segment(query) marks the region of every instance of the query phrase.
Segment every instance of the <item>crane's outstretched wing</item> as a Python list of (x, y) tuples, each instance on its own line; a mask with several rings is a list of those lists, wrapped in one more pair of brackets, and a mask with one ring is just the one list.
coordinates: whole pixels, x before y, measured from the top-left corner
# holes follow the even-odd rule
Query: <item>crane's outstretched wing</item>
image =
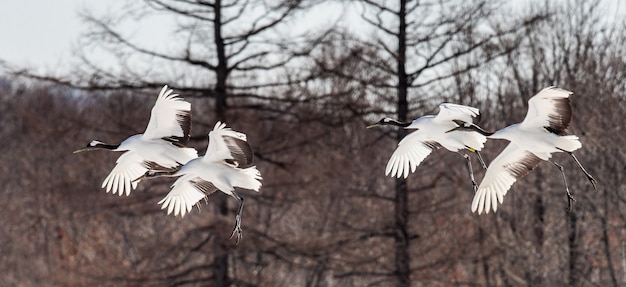
[(167, 213), (168, 215), (172, 213), (176, 217), (179, 213), (183, 218), (186, 213), (190, 212), (195, 204), (205, 197), (218, 190), (212, 183), (196, 176), (182, 176), (175, 181), (170, 192), (160, 201), (157, 203), (162, 205), (161, 209), (167, 209)]
[(480, 184), (472, 202), (471, 209), (473, 213), (477, 211), (480, 215), (483, 211), (488, 214), (491, 209), (496, 212), (498, 204), (503, 202), (503, 198), (515, 181), (525, 176), (539, 164), (542, 160), (531, 152), (524, 150), (513, 144), (509, 144), (490, 164), (481, 183)]
[(105, 179), (102, 184), (102, 188), (106, 188), (106, 193), (111, 192), (115, 194), (119, 192), (120, 197), (123, 194), (129, 195), (131, 191), (136, 188), (140, 178), (150, 169), (149, 163), (145, 162), (143, 158), (137, 154), (130, 151), (127, 151), (120, 156), (116, 162), (116, 165), (110, 173)]
[(251, 147), (247, 141), (246, 135), (226, 127), (226, 123), (217, 122), (214, 127), (214, 128), (209, 134), (209, 144), (203, 160), (210, 161), (233, 160), (237, 163), (238, 167), (243, 168), (251, 166), (253, 159), (253, 152)]
[(172, 94), (173, 91), (166, 86), (163, 87), (158, 96), (155, 104), (151, 111), (151, 117), (143, 136), (149, 139), (156, 139), (163, 138), (179, 146), (184, 146), (188, 143), (191, 126), (191, 104), (178, 96), (178, 94)]
[(435, 120), (440, 121), (444, 121), (461, 120), (465, 122), (478, 124), (480, 121), (480, 113), (477, 108), (461, 105), (449, 103), (443, 103), (439, 105), (440, 110), (438, 114), (436, 115)]
[(385, 174), (390, 176), (399, 178), (402, 176), (406, 179), (410, 172), (414, 172), (419, 164), (434, 150), (438, 149), (441, 146), (436, 142), (427, 140), (424, 133), (418, 130), (408, 135), (399, 142), (398, 146), (390, 158), (386, 167)]
[(553, 133), (560, 135), (565, 135), (565, 131), (570, 123), (572, 116), (572, 111), (569, 99), (572, 92), (554, 87), (549, 87), (543, 89), (528, 101), (529, 105), (527, 115), (521, 123), (520, 126), (524, 128), (533, 128), (542, 127)]

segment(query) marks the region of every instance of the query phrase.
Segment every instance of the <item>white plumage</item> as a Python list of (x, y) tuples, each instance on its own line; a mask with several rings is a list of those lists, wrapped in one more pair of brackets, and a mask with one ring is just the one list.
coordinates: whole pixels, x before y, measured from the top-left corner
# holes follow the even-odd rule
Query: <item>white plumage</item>
[[(582, 147), (578, 137), (574, 135), (565, 135), (565, 131), (570, 123), (572, 114), (569, 98), (572, 92), (554, 87), (549, 87), (544, 89), (530, 99), (527, 115), (521, 123), (511, 125), (492, 134), (484, 132), (489, 138), (500, 139), (508, 139), (510, 143), (490, 164), (472, 202), (471, 210), (478, 213), (495, 211), (514, 182), (527, 174), (543, 160), (549, 160), (561, 170), (569, 200), (573, 200), (569, 192), (562, 167), (555, 162), (550, 160), (552, 152), (565, 152), (570, 154), (591, 182), (595, 188), (596, 182), (582, 166), (572, 152)], [(477, 128), (473, 130), (482, 131)]]
[(226, 128), (224, 123), (217, 122), (213, 130), (208, 134), (209, 144), (205, 156), (190, 161), (174, 174), (178, 178), (174, 183), (171, 190), (158, 204), (162, 204), (162, 209), (167, 209), (167, 213), (182, 216), (191, 211), (192, 207), (206, 196), (218, 190), (235, 198), (239, 203), (239, 208), (236, 219), (236, 224), (233, 233), (238, 232), (238, 241), (241, 236), (240, 220), (243, 207), (243, 199), (235, 191), (235, 187), (253, 190), (258, 192), (261, 186), (261, 175), (255, 166), (248, 166), (252, 161), (252, 151), (247, 142), (245, 134)]
[(450, 151), (459, 153), (467, 160), (470, 177), (475, 188), (476, 185), (474, 180), (469, 156), (459, 151), (465, 149), (476, 153), (483, 165), (482, 159), (478, 152), (483, 148), (487, 138), (483, 135), (472, 130), (456, 130), (464, 123), (472, 123), (479, 120), (479, 110), (472, 107), (448, 103), (439, 104), (440, 112), (436, 115), (426, 115), (408, 123), (404, 123), (385, 117), (375, 124), (368, 127), (369, 128), (380, 125), (395, 125), (407, 129), (416, 130), (401, 140), (387, 163), (385, 174), (394, 177), (402, 177), (407, 178), (409, 174), (416, 171), (418, 165), (434, 150), (443, 147)]
[(191, 104), (181, 98), (166, 86), (161, 89), (151, 113), (151, 117), (144, 133), (131, 136), (117, 145), (111, 145), (95, 140), (89, 143), (86, 148), (74, 152), (98, 149), (105, 149), (125, 152), (116, 160), (116, 165), (102, 183), (102, 187), (108, 192), (130, 195), (131, 190), (136, 188), (141, 178), (149, 172), (161, 172), (175, 170), (192, 159), (197, 157), (196, 149), (184, 147), (188, 141), (191, 124)]

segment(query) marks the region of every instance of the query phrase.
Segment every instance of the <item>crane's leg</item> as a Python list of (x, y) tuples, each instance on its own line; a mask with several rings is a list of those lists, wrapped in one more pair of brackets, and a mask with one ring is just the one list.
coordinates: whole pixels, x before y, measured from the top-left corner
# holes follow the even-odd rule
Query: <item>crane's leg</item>
[(597, 189), (597, 183), (596, 181), (582, 165), (576, 157), (573, 152), (565, 151), (563, 151), (569, 154), (574, 160), (593, 186), (596, 191)]
[(481, 164), (483, 168), (484, 169), (485, 169), (486, 171), (487, 167), (481, 155), (478, 150), (475, 150), (475, 152), (479, 161)]
[(469, 175), (472, 185), (474, 192), (476, 192), (478, 187), (475, 180), (472, 167), (470, 156), (466, 154), (458, 151), (456, 152), (461, 155), (466, 160), (468, 169)]
[(241, 217), (243, 210), (244, 203), (244, 199), (237, 194), (233, 191), (233, 197), (238, 201), (239, 205), (238, 211), (236, 217), (236, 221), (235, 226), (229, 238), (232, 238), (237, 232), (236, 244), (238, 244), (242, 237), (241, 221)]
[(563, 166), (560, 165), (554, 161), (550, 160), (550, 162), (554, 164), (560, 171), (562, 175), (563, 180), (565, 187), (568, 200), (568, 203), (567, 212), (570, 212), (572, 209), (572, 201), (576, 201), (571, 194), (569, 190), (565, 175)]

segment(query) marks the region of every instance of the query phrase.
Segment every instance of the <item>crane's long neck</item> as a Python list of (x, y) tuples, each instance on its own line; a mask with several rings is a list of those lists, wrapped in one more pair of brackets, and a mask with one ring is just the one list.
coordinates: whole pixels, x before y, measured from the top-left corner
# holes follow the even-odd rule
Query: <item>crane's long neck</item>
[(511, 140), (517, 137), (518, 133), (518, 128), (519, 124), (513, 124), (502, 129), (498, 130), (490, 136), (489, 137), (489, 138), (494, 139), (502, 139)]
[(455, 121), (459, 126), (451, 130), (451, 131), (455, 130), (466, 131), (473, 131), (478, 132), (478, 133), (488, 137), (493, 135), (497, 132), (489, 132), (483, 129), (479, 126), (473, 123), (459, 121)]
[(88, 146), (97, 149), (104, 149), (113, 150), (117, 149), (120, 145), (120, 144), (115, 145), (109, 144), (104, 143), (99, 141), (92, 141)]
[(411, 125), (412, 122), (403, 122), (393, 119), (387, 119), (381, 124), (388, 125), (392, 125), (405, 128)]

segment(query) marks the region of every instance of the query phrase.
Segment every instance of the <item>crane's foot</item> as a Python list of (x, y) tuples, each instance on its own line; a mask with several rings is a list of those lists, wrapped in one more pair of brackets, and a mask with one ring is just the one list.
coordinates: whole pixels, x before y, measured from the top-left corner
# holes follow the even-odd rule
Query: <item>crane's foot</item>
[(236, 233), (236, 244), (238, 244), (242, 237), (241, 220), (240, 214), (236, 216), (236, 221), (235, 226), (229, 238), (231, 240)]
[(597, 191), (597, 181), (589, 174), (585, 171), (585, 174), (592, 185), (595, 191), (596, 189)]
[(572, 211), (573, 206), (573, 202), (577, 201), (575, 199), (570, 192), (569, 189), (566, 189), (566, 192), (568, 200), (568, 206), (566, 210), (568, 213)]

